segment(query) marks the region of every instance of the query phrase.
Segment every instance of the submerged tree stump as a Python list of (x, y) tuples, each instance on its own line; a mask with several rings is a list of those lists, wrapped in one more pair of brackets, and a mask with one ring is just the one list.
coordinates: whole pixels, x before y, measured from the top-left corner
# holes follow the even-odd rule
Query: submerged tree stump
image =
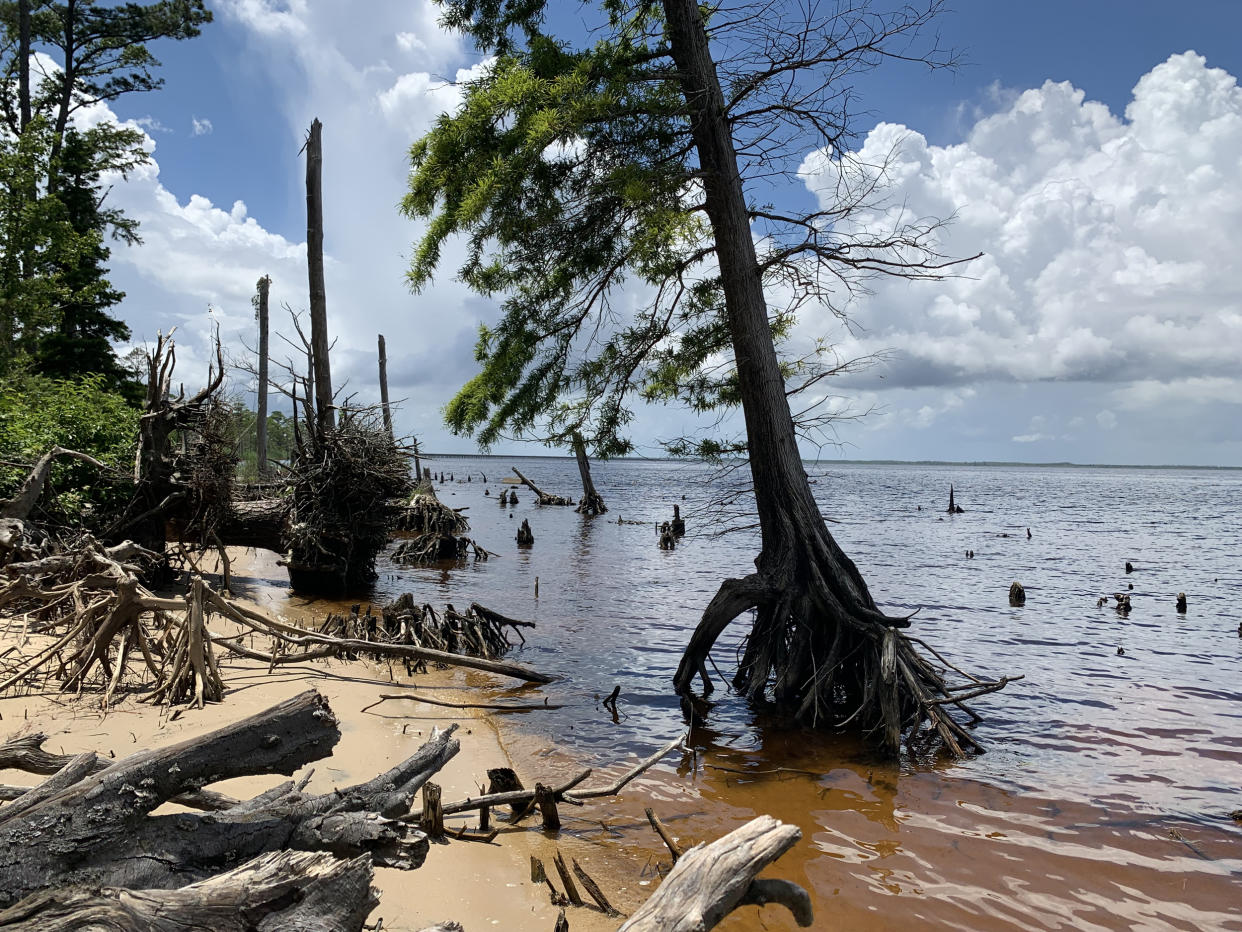
[(1011, 606), (1020, 606), (1024, 604), (1026, 600), (1026, 596), (1024, 588), (1019, 582), (1015, 581), (1011, 584), (1009, 592), (1009, 602)]
[(679, 505), (674, 504), (673, 509), (674, 515), (670, 525), (670, 530), (675, 536), (679, 537), (685, 535), (685, 521), (681, 518)]
[(522, 523), (517, 532), (516, 539), (519, 546), (530, 547), (534, 542), (534, 536), (527, 519), (523, 519)]
[(578, 504), (576, 512), (592, 516), (605, 513), (608, 509), (595, 487), (591, 476), (589, 459), (586, 454), (584, 441), (580, 434), (575, 431), (572, 441), (573, 448), (578, 466), (583, 487), (583, 495)]

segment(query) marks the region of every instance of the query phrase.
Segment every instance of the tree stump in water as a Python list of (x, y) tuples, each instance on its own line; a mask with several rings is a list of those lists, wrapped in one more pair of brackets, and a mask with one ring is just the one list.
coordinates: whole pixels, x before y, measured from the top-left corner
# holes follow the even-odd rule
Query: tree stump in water
[(1024, 605), (1026, 598), (1024, 587), (1018, 582), (1014, 581), (1011, 586), (1009, 592), (1009, 602), (1011, 606), (1019, 606)]
[(524, 519), (517, 532), (516, 539), (519, 546), (529, 546), (533, 545), (534, 537), (527, 519)]
[(576, 512), (592, 516), (602, 514), (608, 510), (602, 498), (595, 488), (591, 474), (589, 460), (586, 454), (584, 441), (576, 431), (573, 436), (573, 447), (578, 466), (583, 487), (583, 495), (578, 504)]
[(669, 527), (674, 535), (679, 537), (685, 535), (685, 523), (680, 514), (679, 504), (673, 504), (674, 517)]
[(664, 522), (660, 528), (659, 545), (661, 549), (670, 550), (676, 548), (676, 537), (671, 528), (669, 522)]
[(954, 489), (953, 485), (951, 483), (949, 503), (947, 510), (947, 513), (952, 514), (959, 514), (964, 513), (964, 509), (955, 504)]
[(1185, 613), (1187, 610), (1187, 599), (1184, 592), (1180, 592), (1177, 597), (1176, 604), (1176, 611), (1180, 613)]

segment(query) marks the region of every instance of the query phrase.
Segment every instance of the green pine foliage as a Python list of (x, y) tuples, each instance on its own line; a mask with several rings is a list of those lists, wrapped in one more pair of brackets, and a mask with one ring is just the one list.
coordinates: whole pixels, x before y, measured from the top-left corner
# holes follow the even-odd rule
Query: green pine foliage
[[(482, 327), (476, 349), (480, 370), (446, 407), (447, 422), (457, 433), (474, 434), (484, 448), (506, 434), (538, 436), (560, 446), (580, 430), (598, 455), (617, 455), (631, 449), (624, 433), (635, 393), (661, 399), (679, 396), (691, 373), (698, 377), (703, 408), (716, 405), (703, 366), (726, 345), (719, 282), (709, 269), (705, 219), (696, 207), (689, 130), (675, 76), (652, 59), (662, 28), (652, 6), (629, 13), (610, 6), (607, 34), (589, 48), (576, 50), (541, 33), (535, 17), (542, 5), (508, 6), (447, 3), (446, 22), (469, 30), (500, 53), (484, 74), (467, 85), (461, 110), (441, 117), (432, 131), (412, 146), (410, 187), (402, 206), (408, 216), (430, 221), (416, 250), (408, 280), (417, 289), (429, 282), (450, 239), (461, 236), (468, 247), (459, 277), (480, 294), (502, 297), (502, 318), (494, 328)], [(512, 41), (507, 23), (520, 25), (526, 41)]]
[[(138, 243), (137, 222), (106, 205), (102, 174), (125, 173), (150, 160), (140, 132), (109, 123), (78, 128), (75, 115), (88, 106), (160, 87), (162, 80), (153, 72), (160, 65), (148, 46), (156, 40), (193, 38), (211, 17), (201, 0), (164, 0), (154, 3), (99, 4), (92, 0), (58, 3), (29, 0), (31, 50), (49, 56), (61, 67), (39, 70), (20, 54), (18, 2), (0, 2), (0, 376), (29, 369), (59, 379), (98, 373), (106, 386), (139, 404), (142, 391), (115, 357), (112, 343), (129, 339), (129, 328), (110, 311), (124, 296), (107, 282), (108, 238)], [(23, 71), (30, 81), (29, 122), (23, 115), (18, 91)]]
[[(499, 322), (481, 328), (475, 354), (480, 368), (445, 408), (449, 427), (488, 446), (504, 436), (532, 437), (560, 447), (579, 431), (599, 456), (623, 453), (632, 448), (625, 435), (635, 401), (678, 404), (698, 413), (719, 416), (741, 404), (732, 342), (702, 178), (733, 168), (700, 164), (693, 132), (696, 120), (726, 122), (742, 179), (773, 340), (789, 396), (806, 391), (793, 414), (796, 430), (811, 442), (832, 442), (832, 422), (842, 411), (820, 407), (827, 398), (821, 380), (877, 360), (842, 361), (821, 333), (794, 352), (791, 337), (801, 309), (816, 306), (839, 318), (876, 275), (938, 280), (957, 261), (936, 252), (940, 220), (908, 216), (902, 206), (884, 203), (885, 167), (839, 158), (825, 169), (837, 171), (836, 203), (817, 207), (800, 177), (802, 161), (811, 150), (849, 151), (854, 76), (896, 59), (932, 68), (951, 66), (954, 56), (919, 40), (941, 8), (941, 0), (891, 4), (868, 0), (826, 4), (768, 3), (704, 10), (708, 45), (722, 89), (725, 112), (709, 114), (702, 100), (688, 99), (669, 42), (663, 0), (605, 0), (576, 8), (573, 25), (558, 37), (544, 19), (546, 0), (440, 0), (444, 23), (469, 35), (489, 58), (463, 86), (462, 104), (413, 145), (404, 214), (426, 223), (408, 274), (414, 290), (428, 284), (449, 249), (465, 251), (456, 273), (473, 291), (501, 302)], [(717, 457), (746, 451), (746, 438), (697, 438), (665, 444), (672, 453)]]

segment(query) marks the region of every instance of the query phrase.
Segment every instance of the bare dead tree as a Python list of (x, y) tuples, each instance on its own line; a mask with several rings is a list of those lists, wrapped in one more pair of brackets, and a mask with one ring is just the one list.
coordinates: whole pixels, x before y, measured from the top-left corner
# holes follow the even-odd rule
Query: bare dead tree
[(317, 118), (312, 121), (305, 145), (306, 157), (307, 243), (312, 357), (317, 415), (316, 428), (321, 433), (335, 424), (330, 366), (323, 256), (322, 177), (322, 124)]
[(256, 309), (259, 326), (258, 364), (257, 381), (257, 422), (256, 453), (259, 481), (266, 479), (270, 471), (268, 462), (267, 433), (268, 357), (269, 353), (268, 332), (268, 303), (271, 280), (269, 276), (263, 276), (257, 282)]

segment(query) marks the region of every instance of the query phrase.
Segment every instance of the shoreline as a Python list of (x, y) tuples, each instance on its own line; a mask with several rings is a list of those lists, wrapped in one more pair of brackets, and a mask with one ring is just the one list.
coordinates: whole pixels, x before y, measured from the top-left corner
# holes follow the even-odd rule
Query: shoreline
[[(341, 740), (331, 754), (298, 772), (314, 771), (307, 790), (320, 793), (370, 779), (412, 754), (433, 732), (456, 722), (461, 749), (435, 777), (447, 801), (478, 795), (489, 767), (513, 767), (528, 785), (570, 772), (576, 765), (569, 756), (548, 754), (537, 760), (512, 760), (496, 721), (480, 710), (442, 708), (409, 700), (390, 700), (363, 712), (382, 693), (412, 687), (431, 697), (470, 703), (495, 682), (488, 676), (454, 670), (433, 670), (409, 680), (394, 669), (364, 661), (329, 660), (274, 668), (221, 651), (218, 658), (227, 688), (223, 701), (199, 710), (183, 707), (172, 710), (139, 701), (146, 692), (118, 692), (110, 709), (99, 708), (102, 693), (62, 694), (53, 686), (44, 691), (0, 699), (0, 733), (6, 738), (43, 731), (49, 752), (71, 754), (92, 751), (115, 758), (197, 737), (253, 714), (313, 687), (327, 699), (340, 724)], [(577, 815), (601, 809), (588, 803), (584, 810), (562, 811), (569, 829), (553, 835), (542, 830), (536, 818), (511, 827), (498, 811), (492, 821), (500, 833), (493, 843), (434, 839), (424, 865), (413, 871), (376, 867), (373, 881), (381, 900), (368, 922), (383, 920), (383, 929), (415, 930), (453, 919), (469, 930), (496, 928), (545, 932), (555, 924), (559, 909), (551, 904), (546, 886), (530, 882), (530, 857), (540, 857), (550, 871), (557, 848), (586, 867), (616, 907), (629, 914), (647, 896), (650, 887), (622, 881), (619, 855), (583, 839), (571, 829)], [(275, 555), (262, 551), (232, 551), (233, 590), (244, 598), (287, 615), (289, 606), (272, 575), (281, 574)], [(244, 799), (283, 781), (275, 774), (222, 781), (209, 787)], [(567, 910), (574, 932), (614, 930), (621, 922), (589, 906)], [(47, 778), (16, 770), (0, 770), (0, 782), (33, 787)], [(336, 607), (335, 602), (313, 601), (298, 607), (298, 614), (321, 616)], [(448, 829), (477, 826), (477, 815), (473, 813), (446, 817)], [(153, 816), (179, 809), (168, 803)]]

